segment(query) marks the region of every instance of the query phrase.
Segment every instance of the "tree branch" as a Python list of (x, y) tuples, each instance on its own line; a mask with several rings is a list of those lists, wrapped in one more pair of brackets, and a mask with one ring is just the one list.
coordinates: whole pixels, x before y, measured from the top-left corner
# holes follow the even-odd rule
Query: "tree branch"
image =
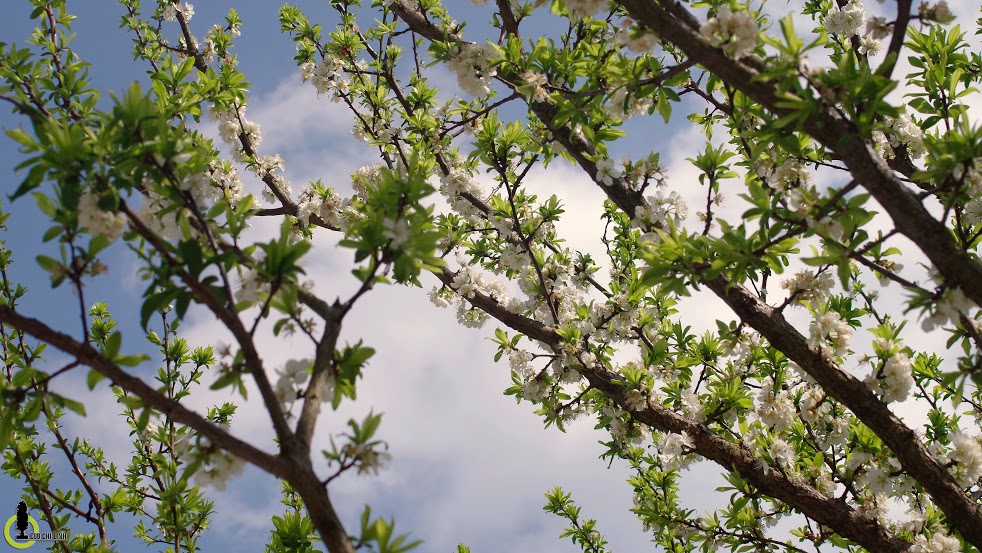
[[(942, 221), (937, 221), (893, 173), (886, 163), (858, 133), (857, 129), (831, 107), (808, 118), (803, 125), (805, 131), (821, 143), (843, 161), (854, 177), (870, 192), (889, 214), (898, 230), (916, 244), (942, 274), (947, 285), (960, 289), (978, 305), (982, 305), (982, 265), (960, 249)], [(640, 0), (619, 0), (635, 20), (675, 46), (721, 79), (778, 116), (791, 114), (788, 110), (778, 107), (779, 100), (771, 83), (758, 78), (758, 62), (751, 58), (736, 60), (726, 57), (721, 50), (712, 46), (694, 29), (685, 25), (666, 11), (659, 2)], [(982, 520), (978, 525), (977, 546), (982, 546)]]
[(287, 474), (287, 465), (283, 460), (261, 450), (225, 432), (202, 416), (156, 390), (141, 379), (127, 373), (88, 344), (80, 343), (70, 336), (55, 330), (38, 320), (20, 314), (7, 306), (0, 306), (0, 321), (17, 329), (74, 357), (112, 381), (116, 385), (140, 398), (145, 406), (152, 408), (179, 423), (188, 426), (220, 448), (278, 477), (285, 478)]

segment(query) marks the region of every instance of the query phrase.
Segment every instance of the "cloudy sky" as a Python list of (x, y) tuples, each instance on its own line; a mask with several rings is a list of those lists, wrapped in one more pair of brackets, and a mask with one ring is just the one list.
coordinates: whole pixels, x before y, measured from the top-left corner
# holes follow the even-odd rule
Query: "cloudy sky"
[[(380, 435), (391, 445), (392, 465), (376, 477), (345, 476), (332, 486), (332, 498), (351, 528), (366, 503), (378, 514), (395, 517), (397, 528), (425, 541), (420, 551), (451, 551), (461, 541), (477, 552), (512, 551), (579, 551), (574, 545), (557, 540), (563, 523), (542, 511), (545, 492), (557, 485), (572, 493), (586, 517), (594, 518), (616, 552), (653, 550), (636, 520), (626, 510), (632, 505), (625, 467), (598, 460), (605, 437), (588, 420), (572, 425), (565, 434), (543, 427), (527, 406), (501, 394), (510, 383), (507, 365), (493, 363), (494, 348), (487, 339), (494, 327), (479, 331), (460, 328), (452, 310), (441, 311), (428, 302), (424, 292), (437, 281), (431, 278), (419, 289), (382, 286), (363, 299), (346, 322), (342, 340), (354, 342), (362, 338), (377, 351), (360, 386), (358, 401), (323, 414), (317, 443), (325, 444), (331, 432), (342, 431), (348, 417), (361, 418), (371, 410), (385, 412)], [(237, 45), (241, 66), (253, 84), (247, 116), (263, 126), (262, 152), (282, 154), (295, 189), (316, 178), (342, 191), (350, 188), (348, 173), (378, 160), (371, 149), (351, 137), (351, 116), (344, 107), (317, 96), (311, 86), (301, 87), (293, 60), (293, 42), (279, 31), (275, 3), (214, 0), (197, 4), (192, 26), (200, 36), (233, 6), (245, 21)], [(205, 550), (222, 545), (244, 551), (260, 551), (269, 533), (270, 516), (280, 511), (277, 482), (251, 468), (224, 492), (209, 491), (217, 510)], [(144, 68), (132, 61), (130, 37), (117, 27), (122, 10), (109, 1), (76, 4), (76, 53), (92, 63), (93, 84), (102, 91), (121, 90), (134, 80), (146, 81)], [(12, 213), (6, 240), (16, 257), (12, 277), (30, 287), (23, 310), (71, 332), (77, 322), (76, 299), (66, 290), (50, 290), (46, 276), (33, 266), (33, 256), (51, 250), (51, 244), (42, 245), (33, 202), (26, 198), (4, 208)], [(527, 185), (538, 195), (560, 194), (568, 215), (558, 228), (572, 246), (602, 259), (602, 199), (590, 179), (569, 164), (559, 162), (531, 173)], [(630, 136), (615, 145), (617, 155), (635, 157), (659, 151), (674, 186), (690, 199), (690, 220), (701, 200), (695, 170), (685, 159), (694, 156), (702, 141), (697, 130), (677, 114), (671, 124), (629, 124)], [(130, 447), (128, 431), (105, 386), (84, 393), (84, 371), (63, 376), (57, 386), (89, 405), (88, 417), (65, 419), (69, 432), (92, 437), (117, 464), (125, 464)], [(133, 261), (120, 249), (106, 257), (110, 272), (92, 280), (87, 300), (105, 300), (125, 328), (136, 328), (136, 304), (145, 285), (135, 277)], [(323, 298), (345, 297), (355, 289), (350, 253), (336, 246), (338, 237), (326, 231), (315, 234), (315, 248), (307, 257), (307, 272)], [(713, 469), (702, 464), (683, 480), (685, 502), (700, 512), (719, 504), (712, 490), (722, 482)], [(272, 450), (269, 419), (255, 401), (241, 405), (232, 432)], [(258, 343), (267, 368), (312, 354), (307, 342), (266, 335)], [(195, 346), (231, 341), (207, 313), (191, 311), (181, 331)], [(683, 304), (683, 319), (698, 331), (728, 316), (717, 301), (700, 295)], [(8, 7), (0, 25), (0, 40), (23, 43), (31, 31), (26, 3)], [(0, 140), (0, 170), (5, 195), (21, 181), (12, 170), (20, 158), (10, 140)], [(457, 3), (450, 6), (458, 20), (472, 21), (471, 30), (484, 28), (490, 12)], [(0, 474), (0, 514), (13, 510), (21, 483)], [(310, 18), (332, 29), (336, 21), (324, 2), (300, 2)], [(225, 393), (200, 393), (189, 401), (198, 410), (233, 398)], [(131, 528), (120, 523), (111, 530), (122, 550), (132, 551)], [(259, 239), (275, 231), (275, 221), (255, 222), (251, 237)], [(24, 122), (6, 112), (0, 114), (0, 128), (17, 127)], [(70, 484), (64, 460), (51, 459), (60, 478)], [(951, 3), (958, 15), (975, 15), (966, 1)], [(126, 347), (140, 348), (139, 332), (127, 335)], [(433, 79), (452, 86), (453, 79), (437, 68)], [(47, 361), (54, 367), (66, 360), (50, 349)]]

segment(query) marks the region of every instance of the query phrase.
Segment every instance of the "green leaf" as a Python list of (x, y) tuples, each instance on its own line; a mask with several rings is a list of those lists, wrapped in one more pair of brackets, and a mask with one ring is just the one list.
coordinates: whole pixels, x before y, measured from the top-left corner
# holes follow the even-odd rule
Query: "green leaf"
[(52, 394), (53, 401), (58, 404), (82, 416), (86, 416), (86, 410), (83, 403), (60, 395)]
[(97, 384), (105, 378), (103, 374), (98, 371), (91, 368), (87, 376), (87, 385), (89, 390), (93, 390)]
[(6, 408), (0, 418), (0, 452), (4, 452), (14, 435), (14, 417), (16, 410), (12, 408)]

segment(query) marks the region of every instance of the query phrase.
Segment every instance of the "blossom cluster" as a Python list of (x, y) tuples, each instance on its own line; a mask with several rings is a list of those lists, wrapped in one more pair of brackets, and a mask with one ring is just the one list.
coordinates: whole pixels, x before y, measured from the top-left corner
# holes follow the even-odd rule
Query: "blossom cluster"
[(297, 206), (297, 219), (303, 227), (309, 226), (311, 216), (316, 216), (327, 225), (334, 228), (342, 228), (344, 224), (342, 214), (350, 207), (350, 199), (344, 199), (330, 188), (320, 191), (314, 188), (306, 188), (299, 192)]
[[(509, 305), (513, 304), (502, 282), (486, 278), (477, 268), (468, 265), (459, 270), (454, 277), (450, 290), (443, 288), (434, 288), (429, 295), (431, 301), (438, 307), (448, 307), (454, 299), (458, 299), (457, 305), (458, 309), (457, 316), (458, 320), (463, 326), (471, 328), (481, 328), (489, 317), (487, 313), (479, 309), (472, 307), (465, 299), (473, 299), (478, 292), (489, 296), (502, 305)], [(453, 296), (454, 291), (458, 297)]]
[(626, 120), (634, 116), (646, 115), (652, 108), (654, 103), (650, 96), (631, 91), (629, 86), (623, 85), (618, 87), (611, 93), (609, 101), (611, 114), (622, 119)]
[(659, 458), (665, 468), (683, 468), (692, 462), (692, 457), (687, 455), (693, 451), (695, 443), (691, 435), (683, 431), (679, 433), (664, 433), (661, 437), (657, 444), (659, 454)]
[(126, 228), (126, 218), (122, 213), (105, 211), (98, 206), (99, 195), (91, 190), (86, 190), (81, 197), (78, 204), (78, 219), (80, 226), (88, 230), (91, 235), (103, 235), (111, 241), (116, 240)]
[(961, 553), (962, 549), (960, 541), (956, 538), (942, 531), (938, 530), (933, 533), (930, 538), (922, 534), (916, 535), (914, 541), (908, 553)]
[(795, 419), (795, 408), (790, 398), (788, 390), (774, 390), (774, 378), (767, 377), (761, 384), (761, 388), (757, 398), (757, 413), (763, 423), (777, 432), (782, 432), (791, 428)]
[(790, 294), (794, 295), (796, 303), (813, 302), (822, 302), (828, 297), (834, 284), (834, 280), (830, 274), (826, 272), (820, 273), (810, 270), (801, 270), (796, 273), (792, 279), (785, 279), (781, 284), (782, 288), (789, 290)]
[(786, 191), (793, 188), (805, 185), (811, 181), (810, 174), (804, 165), (799, 161), (792, 158), (788, 158), (772, 170), (767, 170), (765, 166), (761, 166), (761, 170), (765, 172), (768, 185), (777, 190), (782, 191)]
[[(636, 207), (633, 222), (634, 226), (645, 230), (652, 229), (668, 229), (670, 223), (677, 228), (681, 227), (688, 212), (687, 204), (678, 192), (674, 190), (667, 194), (660, 190), (653, 196), (648, 196), (645, 203)], [(653, 234), (649, 233), (644, 238), (652, 240), (656, 239)]]
[(185, 3), (182, 10), (180, 3), (174, 3), (169, 0), (165, 0), (166, 4), (161, 11), (161, 16), (164, 21), (173, 22), (177, 20), (177, 14), (179, 10), (182, 13), (185, 21), (190, 21), (195, 13), (194, 6), (189, 3)]
[(643, 54), (651, 52), (657, 46), (657, 38), (655, 34), (635, 24), (631, 18), (625, 17), (622, 21), (614, 38), (614, 41), (623, 48), (638, 54)]
[[(260, 273), (255, 269), (250, 268), (242, 270), (238, 289), (236, 293), (236, 298), (238, 302), (245, 302), (254, 303), (259, 300), (260, 295), (268, 292), (269, 288), (269, 284), (262, 279)], [(259, 260), (255, 265), (261, 265), (263, 260)]]
[(625, 167), (624, 176), (627, 186), (634, 191), (641, 191), (652, 184), (659, 188), (664, 188), (667, 184), (667, 168), (660, 164), (657, 154), (653, 154), (633, 162), (629, 162)]
[(223, 451), (212, 453), (208, 458), (207, 463), (203, 466), (199, 468), (194, 477), (195, 483), (199, 486), (204, 487), (210, 485), (220, 491), (225, 491), (229, 479), (242, 473), (245, 465), (241, 459)]
[(949, 466), (949, 471), (960, 486), (967, 488), (977, 483), (982, 476), (982, 447), (977, 437), (971, 436), (962, 431), (957, 431), (950, 436), (951, 444), (951, 449), (939, 459), (944, 465)]
[(217, 124), (219, 135), (222, 141), (231, 148), (238, 161), (245, 161), (240, 140), (243, 136), (255, 150), (262, 141), (261, 129), (258, 123), (252, 122), (245, 118), (246, 106), (242, 105), (237, 108), (227, 109), (220, 112), (209, 108), (209, 119)]
[(386, 167), (384, 163), (380, 162), (370, 166), (365, 166), (358, 168), (352, 175), (352, 186), (356, 197), (362, 200), (367, 199), (369, 190), (377, 188), (382, 178), (382, 171)]
[(759, 160), (754, 163), (755, 170), (761, 177), (765, 178), (768, 185), (777, 190), (783, 192), (782, 197), (788, 209), (800, 216), (806, 216), (809, 206), (811, 190), (811, 176), (805, 165), (801, 161), (791, 158), (787, 158), (778, 165), (769, 160)]
[[(216, 44), (219, 40), (219, 36), (223, 34), (226, 30), (220, 25), (216, 24), (211, 27), (198, 49), (203, 60), (207, 63), (211, 63), (215, 60), (217, 52), (216, 49)], [(241, 32), (238, 26), (229, 26), (228, 31), (231, 36), (240, 36)], [(226, 55), (222, 60), (229, 65), (234, 65), (234, 58)]]
[(358, 474), (369, 474), (376, 475), (391, 462), (392, 455), (386, 451), (380, 449), (372, 444), (349, 443), (344, 446), (343, 451), (344, 455), (353, 461)]
[(465, 169), (455, 166), (441, 180), (440, 192), (445, 196), (452, 209), (471, 224), (479, 224), (481, 220), (481, 213), (464, 195), (469, 195), (473, 197), (480, 198), (484, 196), (484, 192), (482, 188), (470, 175)]
[(235, 205), (247, 196), (240, 178), (236, 169), (230, 162), (215, 160), (210, 165), (211, 172), (210, 177), (215, 186), (217, 186), (221, 193), (231, 205)]
[(308, 379), (311, 362), (308, 358), (299, 360), (291, 359), (285, 363), (283, 368), (279, 372), (279, 376), (275, 385), (274, 391), (278, 401), (287, 411), (292, 403), (299, 397), (298, 391)]
[(929, 332), (940, 326), (948, 324), (957, 324), (963, 314), (968, 313), (975, 305), (973, 301), (967, 297), (963, 291), (959, 288), (950, 288), (935, 303), (932, 310), (924, 318), (921, 323), (921, 327), (925, 332)]
[(327, 56), (319, 63), (307, 62), (300, 65), (302, 82), (312, 81), (318, 95), (329, 94), (332, 102), (340, 102), (349, 89), (349, 83), (344, 74), (340, 60)]
[(601, 158), (596, 163), (596, 168), (597, 172), (595, 178), (597, 182), (607, 186), (612, 186), (615, 180), (621, 177), (622, 173), (621, 169), (617, 168), (614, 161), (609, 158)]
[(890, 159), (895, 157), (894, 149), (902, 146), (906, 146), (910, 155), (915, 158), (923, 156), (926, 151), (924, 143), (924, 131), (906, 114), (900, 114), (897, 118), (886, 117), (887, 128), (873, 131), (872, 136), (875, 144), (885, 159)]
[(609, 3), (607, 0), (566, 0), (566, 4), (572, 14), (578, 17), (591, 17), (608, 7)]
[(861, 0), (850, 0), (845, 6), (831, 11), (826, 15), (825, 22), (826, 28), (829, 33), (839, 35), (848, 38), (855, 36), (860, 33), (865, 23), (865, 8)]
[(623, 445), (630, 443), (638, 444), (642, 442), (647, 434), (646, 427), (638, 424), (631, 424), (629, 413), (615, 406), (605, 406), (600, 411), (601, 416), (609, 418), (609, 430), (612, 438), (617, 442)]
[(962, 215), (963, 224), (973, 226), (982, 223), (982, 157), (975, 157), (967, 167), (960, 164), (952, 171), (952, 177), (956, 180), (961, 181), (964, 187), (965, 196), (970, 199), (964, 204)]
[(724, 4), (717, 10), (716, 14), (700, 27), (701, 34), (709, 39), (713, 45), (721, 47), (726, 55), (734, 59), (739, 59), (752, 53), (756, 46), (759, 27), (757, 20), (750, 11), (733, 11), (729, 5)]
[(940, 0), (932, 5), (925, 2), (921, 3), (919, 7), (919, 14), (923, 19), (944, 24), (950, 24), (955, 20), (955, 16), (946, 0)]
[(907, 354), (901, 351), (897, 351), (897, 347), (892, 341), (878, 338), (874, 346), (874, 350), (882, 353), (886, 358), (880, 369), (869, 376), (865, 382), (885, 403), (903, 401), (907, 398), (914, 383), (911, 362)]
[(547, 78), (543, 73), (527, 70), (522, 73), (522, 78), (528, 91), (526, 94), (526, 99), (535, 102), (545, 102), (548, 98), (548, 93), (546, 86), (548, 82)]
[(846, 321), (836, 312), (820, 313), (810, 326), (809, 346), (831, 352), (838, 356), (843, 356), (847, 354), (852, 333), (852, 329)]
[(460, 88), (467, 94), (477, 97), (485, 96), (490, 93), (491, 79), (496, 75), (496, 71), (491, 64), (491, 60), (495, 54), (494, 48), (488, 44), (465, 44), (456, 47), (449, 60), (449, 68), (456, 75)]

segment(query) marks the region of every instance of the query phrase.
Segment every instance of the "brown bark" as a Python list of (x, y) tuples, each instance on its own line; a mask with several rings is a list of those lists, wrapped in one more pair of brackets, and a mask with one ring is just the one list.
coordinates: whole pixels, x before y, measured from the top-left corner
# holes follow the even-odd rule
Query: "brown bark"
[[(923, 446), (912, 431), (896, 417), (863, 386), (863, 392), (853, 385), (847, 391), (826, 385), (836, 381), (846, 382), (844, 374), (828, 359), (807, 347), (797, 332), (766, 305), (752, 303), (737, 287), (727, 288), (725, 282), (708, 283), (717, 294), (775, 346), (815, 377), (819, 375), (824, 379), (823, 388), (846, 406), (890, 447), (906, 471), (919, 481), (952, 523), (971, 544), (982, 549), (982, 510), (955, 482), (938, 462)], [(889, 214), (898, 230), (914, 242), (942, 274), (947, 285), (959, 288), (976, 303), (982, 305), (982, 265), (959, 248), (944, 223), (937, 221), (893, 173), (886, 164), (858, 134), (854, 126), (830, 108), (807, 119), (803, 129), (837, 155), (846, 165), (855, 179), (871, 193)], [(775, 92), (770, 83), (755, 79), (754, 61), (743, 63), (727, 58), (721, 50), (708, 44), (695, 29), (670, 13), (668, 7), (674, 10), (682, 9), (676, 3), (647, 0), (619, 0), (636, 21), (676, 47), (727, 83), (777, 115), (789, 113), (778, 107)]]
[(70, 336), (55, 330), (36, 319), (24, 316), (7, 306), (0, 306), (0, 321), (17, 329), (74, 357), (106, 377), (115, 385), (140, 398), (144, 405), (157, 411), (178, 423), (191, 427), (201, 436), (207, 437), (213, 444), (277, 477), (285, 478), (287, 467), (285, 461), (229, 434), (202, 416), (163, 394), (139, 378), (128, 373), (101, 354), (90, 345), (81, 343)]
[[(785, 503), (806, 516), (832, 529), (842, 537), (855, 541), (870, 551), (885, 552), (899, 552), (908, 550), (910, 544), (893, 534), (873, 520), (862, 515), (843, 501), (823, 495), (812, 487), (798, 480), (792, 479), (776, 468), (770, 467), (745, 447), (730, 442), (712, 432), (708, 427), (685, 417), (657, 403), (649, 402), (645, 409), (638, 411), (627, 406), (625, 390), (619, 382), (624, 380), (600, 365), (586, 368), (582, 373), (591, 386), (602, 391), (621, 408), (629, 412), (637, 420), (658, 431), (678, 433), (685, 432), (693, 438), (695, 453), (716, 463), (726, 470), (734, 470), (759, 490)], [(558, 350), (561, 340), (553, 329), (541, 323), (511, 312), (487, 295), (477, 292), (469, 300), (472, 304), (511, 328), (542, 344), (549, 349)], [(446, 272), (437, 275), (448, 287), (453, 281), (453, 274)]]

